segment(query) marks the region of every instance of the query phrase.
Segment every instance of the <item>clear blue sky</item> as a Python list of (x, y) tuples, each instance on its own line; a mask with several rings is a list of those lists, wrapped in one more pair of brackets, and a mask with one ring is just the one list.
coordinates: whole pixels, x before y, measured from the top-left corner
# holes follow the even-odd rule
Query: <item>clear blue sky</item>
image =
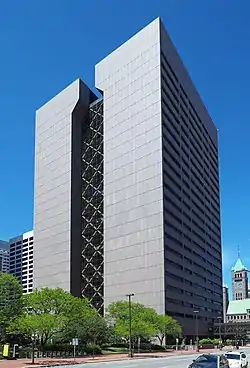
[(187, 1), (183, 0), (128, 0), (124, 1), (106, 0), (25, 0), (21, 1), (1, 0), (0, 5), (0, 156), (1, 169), (0, 192), (0, 238), (5, 239), (32, 228), (33, 208), (33, 165), (35, 110), (76, 78), (81, 77), (89, 86), (94, 87), (94, 66), (97, 62), (156, 17), (161, 16), (170, 35), (179, 52), (219, 131), (221, 176), (222, 231), (223, 237), (225, 278), (228, 283), (229, 269), (237, 256), (237, 244), (240, 244), (243, 261), (250, 267), (250, 241), (249, 226), (250, 194), (250, 172), (249, 168), (250, 146), (249, 104), (250, 94), (250, 49), (249, 45), (250, 33), (250, 3), (246, 0), (238, 2), (234, 0)]

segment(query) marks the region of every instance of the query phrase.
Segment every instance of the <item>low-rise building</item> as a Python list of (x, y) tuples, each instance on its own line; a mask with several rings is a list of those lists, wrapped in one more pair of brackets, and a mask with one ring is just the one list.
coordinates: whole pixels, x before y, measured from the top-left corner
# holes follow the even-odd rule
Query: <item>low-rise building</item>
[(246, 298), (248, 299), (238, 300), (231, 300), (229, 303), (227, 313), (227, 322), (243, 322), (250, 321), (250, 299)]

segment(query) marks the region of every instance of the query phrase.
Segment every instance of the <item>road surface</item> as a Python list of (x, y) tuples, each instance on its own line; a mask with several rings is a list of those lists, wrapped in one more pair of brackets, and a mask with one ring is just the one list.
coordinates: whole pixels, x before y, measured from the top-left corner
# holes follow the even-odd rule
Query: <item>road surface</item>
[[(191, 355), (185, 355), (171, 356), (163, 358), (139, 359), (121, 361), (111, 362), (87, 363), (81, 365), (77, 365), (77, 368), (174, 368), (187, 368), (190, 363), (199, 355), (193, 354)], [(250, 361), (250, 348), (244, 348), (242, 349), (249, 357), (249, 363)], [(67, 368), (76, 368), (76, 366), (67, 366)], [(60, 368), (66, 368), (64, 367), (57, 367)]]
[[(197, 355), (187, 356), (174, 356), (163, 358), (140, 359), (130, 360), (111, 362), (87, 363), (81, 365), (77, 365), (77, 368), (174, 368), (187, 368), (188, 366)], [(76, 366), (67, 366), (67, 368), (76, 368)]]

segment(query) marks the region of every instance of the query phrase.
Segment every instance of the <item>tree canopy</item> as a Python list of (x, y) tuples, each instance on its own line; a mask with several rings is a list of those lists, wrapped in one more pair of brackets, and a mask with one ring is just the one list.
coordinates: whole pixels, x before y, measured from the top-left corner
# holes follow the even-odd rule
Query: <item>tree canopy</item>
[[(22, 296), (22, 289), (17, 280), (8, 275), (0, 277), (0, 316), (5, 317), (0, 321), (6, 321), (5, 330), (12, 334), (20, 334), (31, 341), (32, 336), (36, 336), (38, 346), (43, 350), (48, 344), (59, 342), (69, 342), (74, 338), (79, 338), (83, 346), (90, 344), (104, 344), (112, 340), (124, 340), (128, 341), (130, 333), (130, 320), (129, 305), (128, 301), (119, 301), (110, 304), (107, 310), (107, 314), (105, 318), (99, 315), (97, 311), (92, 307), (87, 299), (83, 298), (77, 298), (60, 288), (54, 289), (45, 288), (40, 290), (35, 290), (30, 294)], [(132, 324), (132, 338), (134, 342), (140, 339), (147, 340), (157, 337), (162, 345), (166, 336), (178, 337), (181, 335), (181, 327), (178, 322), (169, 316), (162, 315), (158, 315), (154, 309), (147, 307), (142, 304), (131, 302)]]
[(90, 318), (94, 312), (86, 299), (82, 299), (76, 298), (67, 292), (59, 288), (55, 289), (44, 288), (40, 290), (35, 290), (34, 292), (23, 297), (24, 303), (24, 313), (11, 324), (11, 332), (25, 334), (30, 337), (36, 335), (42, 348), (51, 341), (51, 339), (63, 334), (83, 318)]
[(7, 329), (12, 322), (16, 318), (22, 314), (23, 306), (22, 292), (23, 293), (22, 287), (19, 282), (15, 277), (9, 274), (0, 273), (0, 333), (1, 337), (5, 335)]
[(178, 321), (167, 315), (158, 315), (156, 321), (156, 327), (157, 329), (156, 336), (159, 340), (161, 345), (162, 345), (164, 340), (167, 336), (171, 336), (176, 338), (181, 336), (182, 330), (181, 326), (178, 322)]
[[(145, 306), (139, 303), (131, 303), (132, 325), (132, 337), (134, 340), (138, 338), (149, 339), (153, 337), (158, 337), (161, 344), (163, 343), (165, 336), (170, 335), (176, 337), (181, 335), (181, 327), (176, 320), (169, 316), (162, 315), (158, 315), (154, 309)], [(129, 337), (129, 305), (128, 301), (118, 301), (109, 305), (107, 312), (108, 319), (114, 324), (114, 331), (117, 336), (128, 339)]]

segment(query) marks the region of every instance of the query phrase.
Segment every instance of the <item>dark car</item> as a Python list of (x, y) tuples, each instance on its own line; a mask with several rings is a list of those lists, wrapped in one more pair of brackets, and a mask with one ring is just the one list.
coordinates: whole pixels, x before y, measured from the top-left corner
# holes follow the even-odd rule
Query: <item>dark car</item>
[(191, 363), (188, 368), (229, 368), (229, 364), (228, 361), (225, 356), (221, 355), (209, 354), (204, 354), (202, 355), (201, 355), (195, 360)]

